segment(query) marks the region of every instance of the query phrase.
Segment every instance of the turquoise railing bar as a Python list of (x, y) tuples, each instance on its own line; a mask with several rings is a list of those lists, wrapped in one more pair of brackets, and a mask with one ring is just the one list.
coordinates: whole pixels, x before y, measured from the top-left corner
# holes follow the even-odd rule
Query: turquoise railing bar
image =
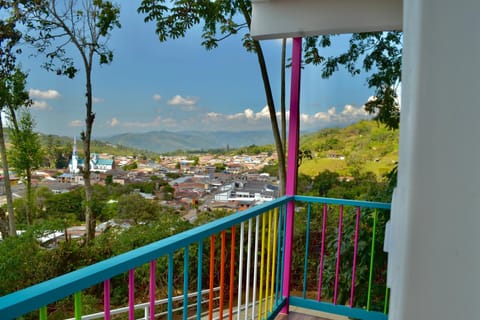
[(331, 198), (317, 197), (309, 196), (293, 195), (295, 201), (304, 202), (327, 204), (340, 205), (354, 207), (380, 209), (390, 210), (390, 203), (376, 202), (363, 201), (355, 200), (351, 200)]

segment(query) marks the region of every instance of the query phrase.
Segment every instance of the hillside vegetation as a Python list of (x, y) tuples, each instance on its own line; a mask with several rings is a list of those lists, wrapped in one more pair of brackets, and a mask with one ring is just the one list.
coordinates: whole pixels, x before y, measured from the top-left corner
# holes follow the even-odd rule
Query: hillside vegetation
[(398, 160), (398, 130), (394, 131), (387, 129), (382, 125), (374, 121), (362, 121), (344, 128), (328, 128), (315, 133), (307, 134), (302, 136), (300, 142), (300, 147), (302, 151), (310, 150), (313, 159), (304, 159), (299, 168), (299, 173), (308, 175), (313, 177), (326, 170), (337, 172), (343, 176), (349, 176), (352, 172), (357, 171), (365, 172), (370, 171), (374, 173), (379, 177), (389, 172), (395, 165)]

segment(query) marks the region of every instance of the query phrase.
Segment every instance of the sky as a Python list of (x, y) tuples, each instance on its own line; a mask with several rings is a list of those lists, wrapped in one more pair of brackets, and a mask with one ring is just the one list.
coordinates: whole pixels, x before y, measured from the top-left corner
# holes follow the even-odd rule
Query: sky
[[(209, 131), (271, 130), (263, 85), (256, 55), (245, 51), (241, 43), (241, 36), (231, 37), (221, 42), (218, 48), (208, 51), (201, 44), (201, 28), (189, 31), (185, 38), (169, 40), (163, 43), (158, 40), (153, 23), (144, 23), (143, 18), (136, 10), (141, 0), (121, 1), (121, 29), (114, 30), (108, 44), (114, 53), (113, 63), (106, 65), (94, 65), (92, 78), (94, 102), (93, 109), (96, 115), (92, 136), (101, 138), (123, 133), (132, 133), (154, 131), (186, 131), (190, 130)], [(32, 50), (26, 49), (20, 60), (23, 70), (28, 73), (27, 88), (33, 101), (32, 112), (36, 120), (36, 130), (42, 133), (66, 136), (79, 136), (84, 127), (85, 111), (85, 79), (82, 67), (74, 80), (40, 68), (43, 61), (41, 56), (36, 57), (31, 55)], [(301, 112), (301, 131), (314, 131), (325, 127), (342, 126), (368, 117), (362, 106), (374, 92), (368, 89), (364, 76), (353, 77), (343, 70), (328, 79), (321, 79), (319, 67), (306, 66), (302, 71), (300, 108)], [(276, 40), (262, 41), (277, 109), (279, 111), (281, 42)], [(346, 37), (340, 37), (324, 54), (335, 54), (346, 48)], [(290, 68), (287, 73), (287, 108), (289, 104), (289, 88)], [(72, 56), (79, 62), (76, 52), (72, 50)], [(287, 56), (290, 56), (291, 46), (287, 46)]]

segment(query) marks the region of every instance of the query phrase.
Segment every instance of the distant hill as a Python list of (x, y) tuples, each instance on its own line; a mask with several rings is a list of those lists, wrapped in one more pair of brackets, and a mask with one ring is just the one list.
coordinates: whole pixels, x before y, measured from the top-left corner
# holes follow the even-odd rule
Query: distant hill
[[(107, 153), (116, 156), (145, 156), (149, 158), (156, 158), (159, 154), (152, 151), (135, 147), (126, 146), (119, 144), (114, 144), (103, 141), (99, 139), (94, 139), (91, 143), (91, 152), (98, 153)], [(65, 149), (69, 156), (73, 146), (73, 137), (68, 137), (49, 134), (45, 134), (39, 133), (40, 139), (43, 146), (48, 149), (52, 145), (56, 147)], [(81, 154), (83, 151), (83, 144), (79, 137), (77, 137), (77, 149)]]
[(236, 148), (248, 146), (254, 144), (259, 146), (273, 143), (273, 134), (269, 131), (246, 131), (242, 132), (214, 131), (210, 132), (196, 131), (171, 132), (167, 131), (153, 131), (145, 133), (129, 133), (121, 134), (101, 139), (106, 142), (116, 144), (142, 149), (148, 150), (159, 153), (176, 151), (177, 150), (203, 150), (225, 148)]
[(389, 172), (395, 165), (398, 160), (398, 151), (399, 131), (388, 130), (382, 125), (373, 120), (369, 121), (364, 120), (344, 128), (329, 128), (313, 133), (302, 135), (300, 141), (300, 148), (311, 152), (313, 159), (305, 160), (299, 168), (299, 172), (312, 176), (315, 176), (326, 169), (340, 173), (342, 175), (348, 176), (353, 170), (370, 171), (374, 172), (377, 176), (381, 176)]

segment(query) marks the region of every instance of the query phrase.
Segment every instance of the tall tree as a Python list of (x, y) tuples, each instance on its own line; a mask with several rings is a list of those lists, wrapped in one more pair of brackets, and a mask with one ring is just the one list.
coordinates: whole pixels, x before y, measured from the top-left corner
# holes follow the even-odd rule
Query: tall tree
[(24, 90), (25, 76), (16, 65), (16, 57), (21, 51), (17, 45), (20, 40), (22, 35), (17, 26), (19, 22), (24, 18), (23, 13), (19, 8), (26, 1), (18, 0), (16, 1), (10, 0), (0, 1), (0, 14), (2, 18), (0, 21), (0, 151), (2, 158), (3, 176), (7, 201), (8, 221), (8, 233), (12, 236), (16, 235), (16, 229), (12, 193), (10, 183), (9, 169), (6, 154), (6, 149), (2, 117), (2, 113), (15, 109), (23, 105), (27, 105), (30, 101), (28, 95)]
[(29, 16), (26, 22), (29, 32), (26, 39), (37, 48), (39, 53), (44, 54), (46, 58), (44, 66), (47, 70), (73, 78), (78, 70), (74, 60), (67, 50), (67, 47), (72, 47), (80, 55), (85, 74), (85, 94), (86, 98), (85, 109), (86, 113), (85, 128), (81, 135), (84, 148), (84, 166), (83, 176), (85, 183), (85, 213), (87, 232), (87, 243), (94, 239), (96, 220), (92, 208), (92, 189), (90, 177), (91, 137), (95, 115), (93, 111), (92, 74), (93, 66), (97, 56), (100, 64), (107, 64), (113, 61), (113, 53), (107, 46), (111, 31), (116, 27), (120, 28), (119, 17), (120, 11), (119, 6), (110, 1), (96, 0), (63, 0), (59, 1), (53, 0), (37, 0), (28, 5)]
[(178, 0), (174, 1), (158, 0), (143, 0), (138, 11), (146, 15), (145, 22), (156, 21), (156, 32), (162, 42), (172, 38), (184, 37), (187, 31), (196, 25), (203, 23), (202, 45), (209, 50), (217, 47), (220, 41), (245, 30), (243, 37), (243, 45), (247, 51), (255, 53), (257, 57), (264, 86), (266, 100), (269, 112), (273, 135), (279, 162), (279, 177), (281, 182), (280, 189), (281, 194), (285, 194), (286, 168), (285, 153), (279, 128), (273, 95), (267, 70), (266, 62), (260, 42), (251, 38), (249, 32), (251, 21), (251, 2), (247, 0), (239, 0), (235, 1), (225, 0), (212, 1), (208, 0), (194, 1)]
[(32, 171), (40, 167), (43, 159), (43, 154), (40, 141), (38, 134), (34, 132), (35, 123), (31, 115), (26, 109), (21, 112), (20, 118), (16, 127), (12, 129), (10, 137), (12, 144), (9, 154), (9, 162), (14, 168), (16, 173), (20, 176), (25, 179), (27, 188), (26, 197), (26, 223), (30, 225), (33, 212), (32, 181)]

